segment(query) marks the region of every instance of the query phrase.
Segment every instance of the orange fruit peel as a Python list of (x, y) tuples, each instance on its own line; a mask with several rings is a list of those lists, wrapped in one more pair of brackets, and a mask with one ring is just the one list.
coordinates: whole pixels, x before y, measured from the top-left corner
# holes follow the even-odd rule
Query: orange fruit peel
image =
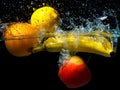
[(13, 55), (18, 57), (27, 56), (31, 54), (34, 48), (38, 46), (40, 47), (38, 40), (38, 38), (36, 38), (38, 35), (38, 29), (30, 24), (26, 23), (15, 23), (8, 27), (4, 34), (4, 38), (6, 39), (5, 41), (5, 45), (8, 51)]

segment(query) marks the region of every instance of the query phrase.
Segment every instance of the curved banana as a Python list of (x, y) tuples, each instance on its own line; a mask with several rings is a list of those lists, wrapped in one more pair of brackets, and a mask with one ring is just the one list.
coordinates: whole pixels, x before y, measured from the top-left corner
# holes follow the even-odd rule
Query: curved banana
[[(111, 56), (111, 52), (114, 52), (113, 45), (107, 38), (100, 35), (95, 34), (93, 34), (97, 32), (95, 32), (89, 33), (91, 34), (82, 35), (72, 32), (73, 33), (63, 34), (65, 35), (57, 34), (53, 37), (49, 37), (45, 42), (44, 40), (44, 45), (47, 51), (52, 52), (60, 52), (62, 49), (63, 48), (70, 50), (72, 52), (85, 52), (92, 53), (100, 55), (107, 57), (110, 57)], [(102, 33), (105, 34), (107, 35), (105, 36), (109, 35), (110, 37), (110, 34)]]

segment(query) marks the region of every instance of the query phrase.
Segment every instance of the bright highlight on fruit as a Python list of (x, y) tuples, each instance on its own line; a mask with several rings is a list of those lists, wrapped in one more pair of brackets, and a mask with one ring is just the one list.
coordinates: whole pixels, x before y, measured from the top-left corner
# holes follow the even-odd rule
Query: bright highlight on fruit
[(49, 6), (45, 6), (43, 7), (42, 7), (33, 12), (32, 17), (31, 15), (31, 20), (30, 21), (32, 25), (39, 27), (48, 31), (49, 32), (54, 32), (56, 28), (59, 24), (59, 20), (60, 18), (58, 12), (53, 8)]
[(6, 38), (5, 43), (6, 47), (9, 52), (13, 55), (18, 57), (27, 56), (31, 54), (31, 50), (38, 44), (38, 42), (37, 38), (33, 38), (37, 36), (38, 32), (37, 28), (31, 25), (32, 24), (24, 23), (16, 23), (14, 24), (13, 24), (9, 27), (7, 29), (4, 35), (5, 40)]
[(91, 73), (89, 69), (86, 65), (84, 61), (82, 60), (83, 59), (77, 56), (73, 56), (68, 60), (67, 60), (63, 63), (64, 64), (60, 66), (59, 70), (58, 75), (62, 82), (69, 88), (76, 88), (81, 87), (87, 84), (91, 79)]

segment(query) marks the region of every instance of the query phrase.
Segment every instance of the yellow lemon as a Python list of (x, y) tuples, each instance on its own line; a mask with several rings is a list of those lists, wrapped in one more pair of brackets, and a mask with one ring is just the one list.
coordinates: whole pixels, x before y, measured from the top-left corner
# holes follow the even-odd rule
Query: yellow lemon
[(33, 12), (33, 13), (30, 20), (31, 24), (35, 26), (40, 27), (41, 30), (41, 28), (47, 30), (49, 32), (54, 32), (54, 31), (59, 24), (59, 20), (60, 18), (58, 12), (53, 8), (49, 6), (45, 6), (40, 8), (39, 8)]

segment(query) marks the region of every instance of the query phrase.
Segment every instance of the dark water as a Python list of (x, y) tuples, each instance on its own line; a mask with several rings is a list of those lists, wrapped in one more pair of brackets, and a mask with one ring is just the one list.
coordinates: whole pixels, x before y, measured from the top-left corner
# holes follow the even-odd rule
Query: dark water
[[(29, 56), (27, 57), (20, 57), (22, 58), (15, 57), (9, 54), (9, 53), (6, 49), (4, 44), (4, 41), (0, 42), (0, 61), (1, 69), (0, 67), (1, 75), (1, 80), (0, 82), (6, 86), (4, 88), (8, 87), (9, 88), (15, 88), (16, 85), (18, 90), (20, 88), (24, 89), (24, 87), (29, 88), (33, 87), (34, 89), (37, 88), (41, 90), (69, 90), (59, 79), (57, 76), (58, 70), (58, 65), (59, 53), (40, 52)], [(5, 0), (1, 0), (0, 3), (0, 17), (1, 23), (12, 22), (22, 21), (23, 22), (28, 22), (32, 13), (33, 13), (33, 8), (38, 8), (44, 5), (49, 5), (57, 9), (60, 14), (61, 18), (63, 18), (62, 24), (61, 27), (63, 30), (69, 30), (71, 29), (75, 26), (70, 24), (69, 18), (74, 17), (74, 24), (77, 25), (84, 23), (85, 20), (88, 19), (93, 22), (96, 17), (104, 16), (103, 15), (104, 11), (106, 13), (112, 10), (116, 13), (116, 18), (119, 22), (120, 20), (120, 1), (114, 0), (28, 0), (30, 1), (24, 0), (8, 0), (10, 1)], [(113, 90), (118, 90), (120, 89), (119, 84), (119, 78), (120, 80), (119, 74), (120, 62), (119, 64), (120, 56), (120, 42), (118, 42), (117, 48), (117, 52), (115, 56), (110, 58), (105, 57), (97, 55), (84, 53), (78, 53), (76, 54), (80, 56), (87, 61), (89, 57), (90, 59), (89, 63), (88, 61), (88, 66), (91, 70), (92, 74), (92, 79), (90, 83), (85, 86), (80, 88), (74, 89), (72, 90), (90, 90), (107, 89), (113, 88)], [(104, 21), (104, 23), (108, 23), (110, 24), (110, 28), (115, 28), (116, 24), (115, 20), (112, 16), (108, 14), (108, 19)]]

